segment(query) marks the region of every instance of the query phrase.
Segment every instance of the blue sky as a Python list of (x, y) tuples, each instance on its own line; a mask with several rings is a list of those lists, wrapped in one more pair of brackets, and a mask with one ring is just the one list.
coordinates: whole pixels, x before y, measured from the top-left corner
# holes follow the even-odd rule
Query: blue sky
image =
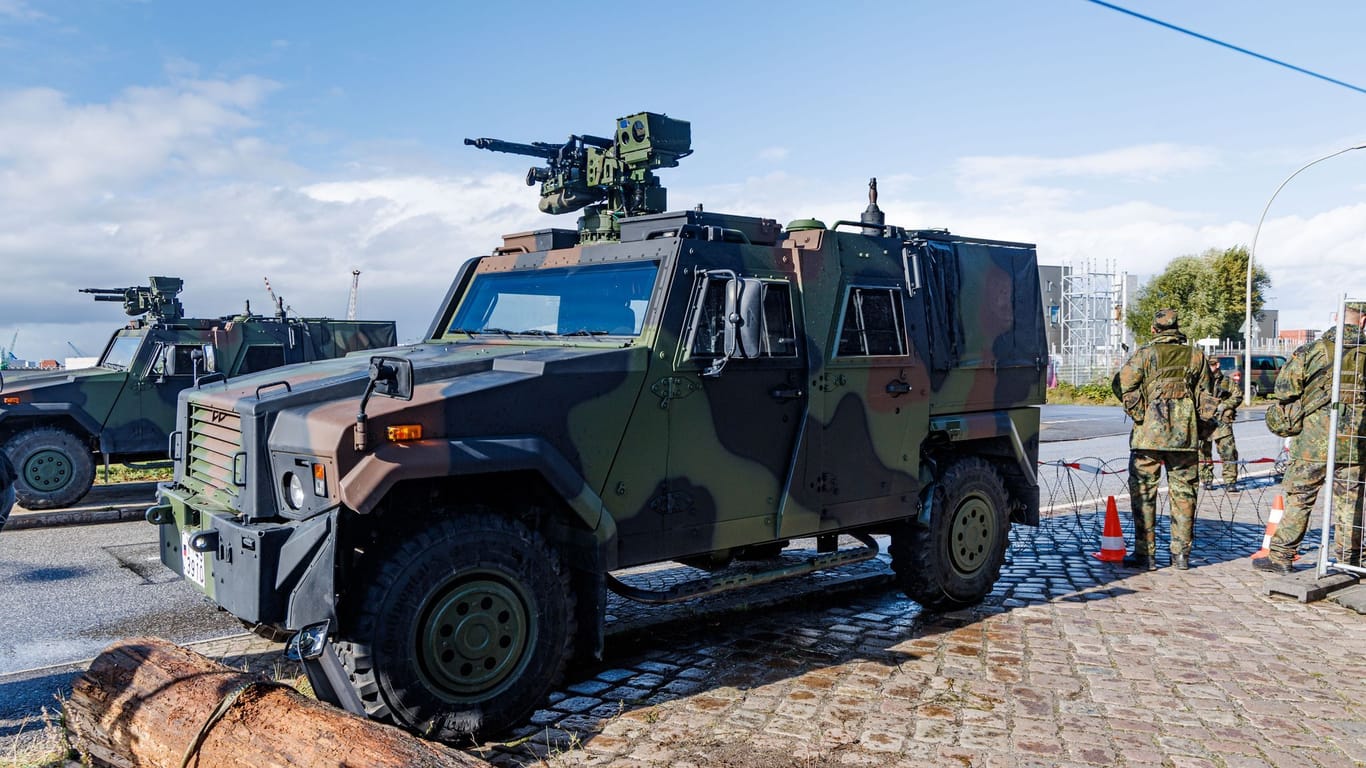
[[(864, 207), (867, 177), (878, 176), (889, 221), (910, 227), (944, 227), (969, 235), (1036, 242), (1044, 263), (1095, 264), (1150, 275), (1176, 256), (1248, 242), (1264, 205), (1284, 176), (1314, 158), (1366, 140), (1366, 96), (1163, 29), (1082, 0), (816, 3), (699, 2), (686, 4), (450, 3), (420, 4), (77, 2), (0, 1), (0, 346), (18, 329), (21, 357), (62, 357), (69, 341), (93, 354), (123, 315), (74, 292), (78, 287), (132, 285), (152, 274), (182, 275), (188, 310), (213, 316), (266, 305), (263, 276), (303, 315), (343, 315), (353, 266), (361, 269), (361, 315), (399, 320), (401, 338), (419, 337), (461, 260), (490, 250), (503, 232), (574, 223), (537, 214), (535, 192), (524, 187), (525, 159), (467, 149), (464, 136), (560, 141), (570, 133), (606, 133), (616, 117), (647, 109), (692, 121), (695, 154), (662, 174), (674, 209), (694, 206), (776, 218), (853, 218)], [(1333, 293), (1365, 296), (1366, 151), (1345, 154), (1303, 173), (1276, 198), (1257, 244), (1285, 328), (1326, 326)], [(1366, 3), (1129, 0), (1133, 9), (1366, 88)]]

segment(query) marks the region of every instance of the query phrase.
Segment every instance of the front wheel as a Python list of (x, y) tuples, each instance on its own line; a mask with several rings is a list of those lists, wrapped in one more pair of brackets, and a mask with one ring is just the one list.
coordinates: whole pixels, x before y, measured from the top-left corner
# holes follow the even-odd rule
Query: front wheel
[(928, 526), (908, 521), (894, 533), (889, 551), (893, 569), (899, 584), (908, 596), (932, 610), (949, 610), (977, 604), (992, 590), (1004, 561), (1009, 531), (1008, 498), (999, 474), (988, 462), (978, 458), (963, 458), (951, 465), (940, 481), (940, 490), (935, 494)]
[(391, 721), (428, 738), (446, 741), (483, 737), (517, 724), (541, 703), (561, 677), (572, 654), (576, 623), (568, 570), (556, 551), (535, 531), (514, 520), (487, 512), (470, 512), (437, 522), (378, 554), (371, 568), (369, 588), (359, 589), (336, 648), (370, 717)]
[(94, 478), (94, 463), (91, 451), (82, 441), (70, 432), (56, 427), (35, 427), (19, 433), (5, 443), (4, 450), (10, 459), (17, 474), (15, 486), (17, 504), (29, 510), (51, 509), (68, 506), (84, 496), (91, 488)]

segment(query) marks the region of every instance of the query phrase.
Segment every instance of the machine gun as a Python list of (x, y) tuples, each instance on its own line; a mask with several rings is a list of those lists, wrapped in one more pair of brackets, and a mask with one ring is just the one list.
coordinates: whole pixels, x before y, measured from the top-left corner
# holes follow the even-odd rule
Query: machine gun
[(525, 144), (487, 138), (465, 139), (464, 143), (481, 149), (541, 158), (547, 166), (534, 166), (527, 172), (527, 186), (541, 184), (539, 210), (556, 215), (586, 208), (579, 221), (580, 243), (619, 239), (619, 217), (663, 212), (667, 209), (666, 191), (654, 174), (653, 169), (677, 166), (680, 159), (690, 154), (690, 123), (654, 113), (644, 112), (618, 119), (614, 138), (572, 134), (564, 144), (541, 142)]
[(177, 296), (183, 288), (183, 279), (173, 277), (151, 276), (147, 287), (141, 286), (117, 289), (85, 288), (78, 290), (82, 293), (94, 294), (94, 301), (123, 302), (125, 313), (134, 317), (150, 313), (154, 321), (173, 322), (180, 320), (183, 316), (183, 307)]

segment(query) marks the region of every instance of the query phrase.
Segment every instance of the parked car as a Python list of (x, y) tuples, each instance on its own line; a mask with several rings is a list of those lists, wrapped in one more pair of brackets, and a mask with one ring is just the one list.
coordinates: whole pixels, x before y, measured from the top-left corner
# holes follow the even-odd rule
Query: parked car
[[(1286, 364), (1286, 358), (1280, 355), (1252, 354), (1252, 363), (1253, 376), (1252, 383), (1252, 391), (1254, 395), (1268, 395), (1274, 390), (1276, 377), (1279, 371)], [(1240, 391), (1243, 387), (1243, 369), (1246, 358), (1241, 354), (1225, 354), (1215, 356), (1223, 373), (1231, 378)]]

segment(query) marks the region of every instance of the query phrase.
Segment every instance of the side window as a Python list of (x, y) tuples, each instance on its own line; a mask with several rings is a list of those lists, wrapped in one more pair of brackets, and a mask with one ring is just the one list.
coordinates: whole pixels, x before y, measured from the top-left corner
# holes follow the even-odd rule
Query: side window
[(896, 356), (905, 354), (906, 350), (902, 312), (901, 291), (895, 288), (856, 287), (850, 288), (843, 314), (836, 357), (873, 356)]
[(725, 293), (728, 280), (719, 278), (703, 278), (706, 284), (694, 293), (694, 307), (690, 309), (689, 316), (693, 318), (691, 333), (692, 337), (688, 345), (689, 356), (697, 358), (716, 358), (724, 355), (725, 305)]
[(284, 364), (284, 353), (282, 345), (255, 345), (247, 349), (237, 373), (240, 375), (260, 371), (279, 366)]
[[(726, 292), (729, 280), (723, 277), (707, 277), (694, 293), (693, 305), (688, 315), (692, 320), (687, 348), (689, 358), (714, 359), (725, 355), (725, 324)], [(746, 281), (749, 291), (757, 283), (762, 289), (762, 348), (756, 351), (745, 350), (743, 357), (795, 357), (798, 353), (789, 282), (783, 281), (751, 281)]]
[(793, 357), (797, 355), (795, 333), (789, 284), (785, 282), (764, 282), (763, 286), (764, 343), (763, 355), (774, 357)]

